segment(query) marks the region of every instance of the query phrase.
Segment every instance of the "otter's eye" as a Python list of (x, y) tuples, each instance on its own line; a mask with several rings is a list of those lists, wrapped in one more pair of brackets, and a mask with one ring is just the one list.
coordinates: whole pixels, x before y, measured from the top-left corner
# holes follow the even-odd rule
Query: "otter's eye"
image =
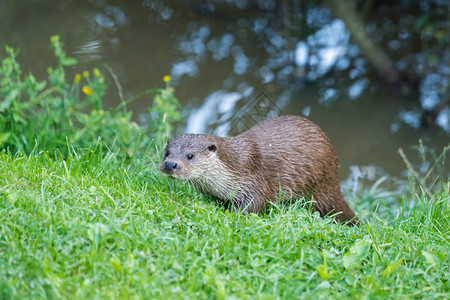
[(191, 160), (194, 156), (192, 153), (189, 153), (186, 155), (187, 159)]
[(167, 149), (164, 154), (165, 157), (169, 156), (170, 153)]

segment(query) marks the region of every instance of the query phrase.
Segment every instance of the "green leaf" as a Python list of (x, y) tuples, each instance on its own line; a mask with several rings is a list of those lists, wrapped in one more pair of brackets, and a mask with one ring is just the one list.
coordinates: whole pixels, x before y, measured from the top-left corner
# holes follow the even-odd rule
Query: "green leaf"
[(11, 204), (14, 205), (17, 200), (19, 199), (19, 195), (18, 195), (17, 191), (12, 190), (8, 189), (5, 191), (6, 197)]
[(403, 258), (400, 258), (392, 264), (388, 265), (384, 271), (383, 271), (382, 275), (383, 277), (387, 277), (387, 276), (395, 271), (400, 265), (403, 261)]
[(61, 65), (66, 66), (71, 66), (76, 64), (77, 62), (77, 60), (73, 58), (67, 57), (62, 57), (60, 61)]
[(37, 88), (36, 86), (37, 91), (40, 91), (45, 88), (45, 87), (47, 83), (46, 81), (40, 81), (42, 82), (37, 82)]
[(118, 272), (120, 272), (122, 269), (122, 265), (119, 259), (117, 258), (115, 258), (111, 257), (110, 259), (110, 263), (114, 270)]
[(416, 30), (420, 30), (424, 28), (427, 23), (429, 23), (430, 15), (428, 14), (422, 14), (415, 20), (414, 27)]
[(10, 134), (11, 133), (0, 133), (0, 148), (8, 141)]
[(18, 89), (12, 89), (7, 95), (4, 100), (0, 102), (0, 112), (2, 112), (9, 108), (10, 107), (12, 102), (17, 98), (20, 93), (20, 90)]
[(323, 264), (319, 265), (318, 264), (317, 269), (318, 273), (323, 280), (328, 280), (331, 276), (331, 272), (330, 274), (327, 270), (327, 266)]
[(17, 57), (19, 53), (19, 48), (15, 49), (12, 47), (8, 47), (10, 46), (5, 45), (5, 51), (8, 55), (9, 56), (13, 57)]
[(433, 266), (437, 266), (439, 264), (439, 260), (438, 255), (437, 257), (434, 253), (427, 251), (422, 251), (422, 254), (425, 258), (428, 264), (429, 264)]
[(94, 242), (100, 243), (101, 239), (102, 241), (102, 236), (110, 232), (109, 228), (108, 226), (101, 223), (96, 223), (94, 224), (90, 224), (88, 225), (89, 227), (87, 234), (90, 240)]
[(369, 253), (371, 241), (369, 240), (362, 240), (358, 241), (351, 247), (349, 252), (348, 252), (343, 255), (343, 263), (345, 268), (348, 269), (352, 269), (362, 261)]

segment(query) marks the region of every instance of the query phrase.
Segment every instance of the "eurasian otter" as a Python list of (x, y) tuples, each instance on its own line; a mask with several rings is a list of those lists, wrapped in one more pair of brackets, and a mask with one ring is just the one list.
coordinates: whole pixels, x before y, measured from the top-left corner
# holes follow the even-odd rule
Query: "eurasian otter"
[(343, 198), (340, 188), (338, 176), (338, 158), (328, 138), (318, 126), (305, 118), (297, 116), (281, 116), (263, 121), (245, 132), (234, 137), (220, 137), (204, 134), (185, 134), (169, 140), (165, 149), (159, 169), (164, 174), (174, 178), (186, 180), (201, 191), (224, 201), (229, 201), (238, 211), (259, 213), (265, 208), (268, 201), (275, 203), (305, 197), (313, 199), (312, 208), (323, 216), (329, 213), (336, 214), (335, 219), (342, 222), (348, 221), (352, 224), (356, 224), (358, 220)]

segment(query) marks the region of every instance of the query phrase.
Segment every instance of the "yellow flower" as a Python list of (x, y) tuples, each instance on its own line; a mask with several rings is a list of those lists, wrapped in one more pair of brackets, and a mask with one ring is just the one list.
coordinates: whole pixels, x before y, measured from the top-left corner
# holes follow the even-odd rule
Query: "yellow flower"
[(101, 73), (99, 69), (98, 68), (94, 68), (93, 71), (94, 75), (98, 78), (101, 77)]
[(170, 82), (171, 78), (171, 76), (170, 75), (166, 75), (164, 76), (163, 77), (163, 81), (167, 83), (168, 82)]
[(53, 37), (52, 35), (50, 39), (52, 43), (54, 43), (58, 41), (59, 41), (59, 36), (58, 35), (54, 35)]
[(92, 89), (87, 86), (83, 86), (82, 89), (82, 90), (87, 96), (91, 96), (93, 93)]
[(83, 72), (83, 77), (88, 78), (89, 76), (89, 70), (88, 72), (87, 70)]
[(74, 78), (74, 83), (77, 84), (78, 84), (81, 79), (81, 75), (78, 73), (77, 73)]

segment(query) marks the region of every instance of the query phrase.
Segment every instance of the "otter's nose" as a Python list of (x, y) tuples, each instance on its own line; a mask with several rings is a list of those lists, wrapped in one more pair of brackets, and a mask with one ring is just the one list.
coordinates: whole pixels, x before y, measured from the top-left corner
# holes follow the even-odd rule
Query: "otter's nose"
[(178, 166), (177, 163), (172, 162), (170, 161), (166, 161), (164, 164), (164, 169), (167, 171), (171, 172), (176, 170)]

